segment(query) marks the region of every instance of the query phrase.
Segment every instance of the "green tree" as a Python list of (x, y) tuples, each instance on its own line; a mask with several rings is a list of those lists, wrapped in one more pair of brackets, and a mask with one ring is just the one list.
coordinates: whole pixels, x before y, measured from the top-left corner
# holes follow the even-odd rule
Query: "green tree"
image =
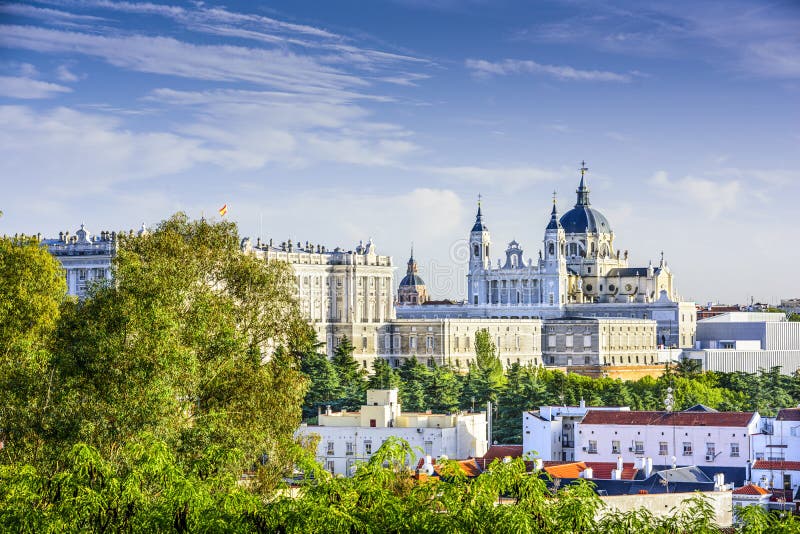
[(451, 413), (458, 410), (461, 390), (461, 383), (458, 377), (452, 369), (446, 366), (435, 366), (430, 371), (425, 389), (425, 395), (427, 399), (427, 406), (435, 413)]
[(32, 238), (1, 238), (0, 243), (0, 440), (6, 446), (0, 461), (35, 461), (42, 447), (47, 419), (57, 412), (52, 400), (56, 386), (52, 369), (50, 348), (53, 332), (60, 318), (60, 308), (66, 293), (64, 273), (59, 263)]
[(311, 418), (317, 415), (319, 407), (323, 407), (336, 401), (339, 397), (341, 389), (338, 373), (326, 354), (321, 352), (322, 344), (318, 343), (314, 337), (313, 331), (309, 328), (307, 339), (300, 356), (300, 369), (308, 379), (309, 385), (303, 405), (303, 418)]
[(419, 412), (426, 411), (429, 407), (428, 403), (427, 388), (430, 378), (431, 371), (428, 367), (422, 364), (415, 358), (409, 358), (404, 361), (399, 370), (401, 381), (399, 394), (402, 407), (405, 411)]
[(385, 359), (381, 358), (376, 358), (373, 362), (373, 374), (368, 378), (367, 385), (368, 389), (386, 389), (399, 388), (401, 379), (397, 372), (393, 369)]
[(365, 377), (367, 373), (358, 363), (353, 356), (355, 348), (347, 336), (343, 336), (335, 349), (331, 361), (339, 380), (340, 386), (339, 397), (336, 404), (340, 409), (351, 410), (357, 410), (365, 401), (366, 382)]
[(65, 308), (57, 335), (54, 364), (58, 383), (58, 418), (52, 422), (52, 443), (56, 450), (64, 450), (67, 444), (83, 441), (97, 448), (102, 455), (113, 455), (120, 445), (146, 432), (165, 442), (188, 466), (209, 464), (208, 452), (214, 448), (241, 451), (237, 465), (225, 467), (242, 471), (269, 457), (269, 463), (259, 468), (259, 482), (272, 486), (291, 465), (297, 449), (292, 435), (298, 424), (308, 381), (299, 370), (298, 354), (304, 349), (297, 343), (306, 327), (294, 298), (295, 286), (292, 270), (286, 263), (266, 263), (239, 250), (239, 237), (234, 224), (191, 220), (179, 213), (140, 238), (122, 236), (113, 265), (115, 284), (92, 289), (88, 298)]

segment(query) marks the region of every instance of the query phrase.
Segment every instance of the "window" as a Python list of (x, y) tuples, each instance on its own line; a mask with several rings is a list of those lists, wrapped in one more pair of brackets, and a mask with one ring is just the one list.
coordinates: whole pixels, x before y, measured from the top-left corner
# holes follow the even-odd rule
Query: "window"
[(370, 440), (365, 440), (364, 443), (364, 451), (366, 455), (371, 455), (372, 453), (372, 441)]
[(595, 440), (589, 440), (588, 453), (591, 454), (597, 454), (597, 441)]
[(370, 419), (369, 424), (370, 427), (374, 428), (377, 426), (377, 422), (376, 419)]
[(714, 443), (706, 443), (707, 450), (706, 451), (706, 455), (713, 458), (716, 454), (715, 445)]
[(548, 347), (553, 348), (556, 346), (556, 336), (552, 334), (551, 334), (549, 335), (548, 336)]
[(730, 456), (733, 457), (738, 457), (740, 456), (739, 443), (731, 443)]
[(385, 337), (385, 343), (384, 341), (385, 348), (387, 351), (391, 349), (391, 338), (390, 334), (386, 334)]
[(354, 455), (355, 450), (353, 442), (346, 442), (346, 456), (350, 456)]
[(569, 334), (571, 335), (566, 335), (565, 339), (566, 347), (568, 348), (572, 348), (573, 346), (573, 335)]
[(417, 341), (416, 336), (411, 336), (409, 339), (409, 345), (410, 349), (415, 350), (416, 350), (417, 345)]
[(683, 455), (686, 456), (691, 456), (693, 453), (692, 447), (692, 443), (690, 442), (683, 442)]
[(669, 455), (668, 448), (668, 443), (663, 441), (659, 443), (659, 456), (667, 456)]
[(327, 461), (326, 464), (326, 470), (332, 474), (334, 473), (334, 469), (335, 463), (334, 461)]
[(365, 336), (363, 337), (362, 338), (362, 350), (366, 350), (368, 345), (368, 341), (366, 336)]
[(327, 445), (326, 455), (330, 456), (334, 455), (334, 443), (333, 441), (329, 441), (328, 440)]
[(85, 281), (87, 276), (87, 269), (78, 269), (78, 279), (81, 281)]
[(431, 441), (425, 441), (424, 444), (424, 450), (426, 455), (432, 455), (433, 453), (433, 442)]
[(634, 444), (634, 453), (638, 455), (640, 455), (644, 454), (644, 443), (641, 441), (635, 441)]
[(431, 335), (426, 338), (426, 348), (428, 352), (432, 352), (434, 348), (434, 339)]
[(621, 450), (620, 441), (616, 440), (612, 440), (612, 454), (621, 454)]

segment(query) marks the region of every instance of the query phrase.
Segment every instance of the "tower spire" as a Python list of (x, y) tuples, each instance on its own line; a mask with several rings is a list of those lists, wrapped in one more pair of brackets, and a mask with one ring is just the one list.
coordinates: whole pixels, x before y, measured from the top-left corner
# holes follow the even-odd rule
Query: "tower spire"
[(472, 232), (488, 231), (488, 228), (484, 224), (482, 218), (482, 213), (481, 206), (482, 196), (480, 193), (478, 196), (478, 205), (475, 224), (472, 229)]
[(558, 217), (557, 202), (557, 193), (554, 189), (553, 196), (553, 206), (551, 212), (551, 218), (549, 223), (546, 229), (550, 230), (551, 229), (555, 229), (562, 228)]
[(580, 170), (581, 174), (581, 178), (578, 189), (576, 190), (577, 198), (576, 207), (581, 206), (590, 206), (589, 195), (590, 190), (585, 184), (585, 174), (589, 170), (586, 165), (585, 161), (582, 161)]

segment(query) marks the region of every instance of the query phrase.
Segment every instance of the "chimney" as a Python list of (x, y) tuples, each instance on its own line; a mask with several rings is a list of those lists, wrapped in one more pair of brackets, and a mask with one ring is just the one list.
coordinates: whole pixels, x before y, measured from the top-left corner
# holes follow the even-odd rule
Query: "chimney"
[(583, 478), (588, 479), (592, 479), (593, 477), (593, 470), (591, 467), (587, 467), (581, 474)]
[(642, 460), (644, 460), (645, 468), (645, 478), (649, 478), (652, 473), (653, 467), (653, 461), (651, 457), (646, 457), (648, 458)]
[(615, 480), (621, 480), (622, 478), (622, 470), (620, 469), (613, 469), (611, 473), (612, 479)]
[(623, 469), (623, 460), (621, 456), (618, 456), (617, 458), (616, 465), (616, 469), (621, 473)]
[(331, 407), (330, 405), (326, 405), (326, 409), (325, 414), (327, 415), (331, 415), (332, 411)]
[(536, 458), (534, 461), (534, 470), (537, 471), (541, 471), (543, 468), (543, 460), (540, 458)]
[(580, 400), (579, 407), (581, 408), (585, 408), (586, 406), (585, 401), (582, 397)]
[(432, 476), (435, 472), (434, 467), (432, 463), (432, 460), (431, 455), (427, 455), (426, 454), (424, 463), (422, 468), (425, 473), (429, 476)]

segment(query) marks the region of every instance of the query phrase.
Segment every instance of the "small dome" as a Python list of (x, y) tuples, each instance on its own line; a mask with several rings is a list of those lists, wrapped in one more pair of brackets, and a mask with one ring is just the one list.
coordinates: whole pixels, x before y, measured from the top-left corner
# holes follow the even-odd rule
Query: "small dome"
[(424, 286), (425, 284), (423, 280), (419, 275), (413, 274), (408, 274), (401, 280), (400, 285), (401, 287), (414, 286)]

